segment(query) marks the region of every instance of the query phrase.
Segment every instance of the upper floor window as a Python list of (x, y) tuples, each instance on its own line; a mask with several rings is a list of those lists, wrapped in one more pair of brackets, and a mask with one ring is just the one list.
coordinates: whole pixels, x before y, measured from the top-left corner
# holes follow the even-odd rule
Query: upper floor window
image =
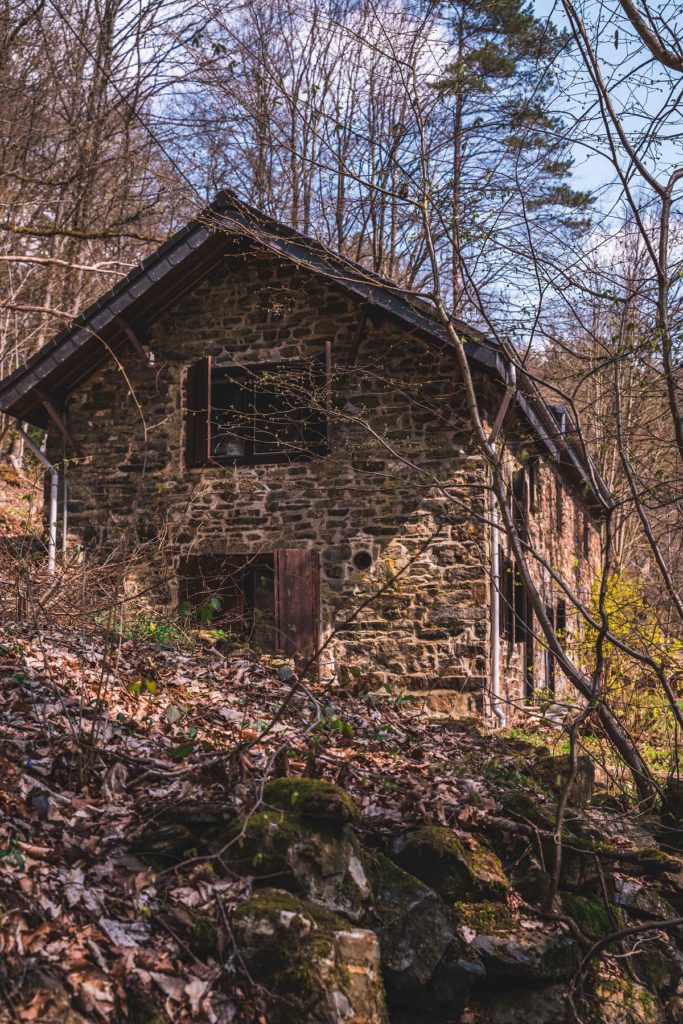
[(302, 363), (264, 364), (252, 367), (214, 367), (209, 357), (189, 367), (187, 382), (186, 465), (195, 466), (210, 462), (239, 464), (278, 463), (323, 454), (327, 451), (330, 394), (329, 373), (321, 362)]
[(522, 539), (526, 539), (528, 533), (529, 489), (526, 469), (522, 468), (514, 472), (512, 478), (512, 507), (513, 519), (519, 535)]
[(564, 498), (562, 485), (559, 479), (556, 477), (555, 484), (555, 525), (558, 533), (562, 533), (564, 526)]
[(540, 460), (536, 457), (531, 457), (527, 463), (528, 488), (529, 496), (529, 510), (531, 514), (537, 514), (542, 503), (542, 490), (541, 469)]

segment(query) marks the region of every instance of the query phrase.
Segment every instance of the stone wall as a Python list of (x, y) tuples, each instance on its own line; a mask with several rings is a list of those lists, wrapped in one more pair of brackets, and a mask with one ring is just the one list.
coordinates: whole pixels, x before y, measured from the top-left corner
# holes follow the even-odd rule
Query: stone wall
[[(221, 273), (205, 281), (157, 321), (148, 340), (155, 357), (156, 380), (132, 354), (121, 369), (109, 364), (71, 395), (68, 406), (69, 425), (88, 458), (70, 471), (70, 529), (89, 543), (110, 550), (135, 528), (127, 550), (146, 543), (147, 571), (128, 582), (143, 591), (154, 574), (171, 577), (162, 600), (171, 609), (178, 600), (172, 577), (181, 557), (199, 553), (260, 553), (288, 547), (315, 547), (320, 552), (322, 637), (330, 641), (322, 656), (324, 671), (357, 663), (378, 682), (402, 690), (434, 690), (460, 695), (460, 709), (480, 710), (488, 673), (488, 530), (482, 523), (484, 469), (470, 449), (462, 396), (451, 360), (387, 321), (377, 327), (368, 322), (355, 367), (347, 366), (360, 311), (350, 299), (289, 263), (251, 259), (233, 260)], [(216, 365), (245, 365), (322, 357), (327, 339), (332, 341), (334, 378), (331, 447), (328, 456), (285, 465), (184, 467), (184, 383), (188, 365), (210, 353)], [(352, 557), (360, 550), (370, 552), (373, 565), (365, 572), (355, 569)]]
[[(285, 262), (251, 256), (227, 259), (225, 268), (196, 287), (156, 322), (147, 340), (154, 355), (154, 374), (132, 353), (120, 366), (111, 362), (69, 396), (68, 425), (87, 457), (70, 469), (70, 528), (75, 537), (102, 554), (115, 551), (132, 562), (126, 586), (151, 608), (178, 606), (177, 568), (184, 557), (201, 554), (254, 556), (284, 548), (315, 548), (319, 554), (323, 673), (358, 664), (378, 684), (397, 690), (427, 692), (432, 709), (482, 712), (490, 677), (490, 542), (485, 467), (472, 450), (463, 394), (451, 359), (389, 321), (367, 324), (354, 365), (349, 364), (360, 314), (357, 304), (323, 281)], [(332, 341), (333, 385), (330, 450), (326, 456), (289, 464), (186, 467), (184, 453), (187, 366), (210, 354), (216, 367), (320, 359)], [(583, 514), (565, 494), (562, 532), (554, 528), (555, 475), (543, 466), (537, 511), (530, 515), (530, 536), (545, 557), (587, 592), (598, 535), (590, 530), (590, 558), (583, 557)], [(524, 704), (524, 659), (521, 645), (501, 642), (502, 692), (512, 711)], [(545, 655), (541, 638), (535, 645), (535, 678), (543, 688)], [(494, 415), (498, 397), (481, 381), (482, 402)], [(373, 562), (366, 572), (354, 567), (354, 555), (368, 551)], [(537, 568), (538, 581), (550, 604), (552, 587), (544, 570)]]
[[(590, 607), (600, 560), (600, 535), (598, 527), (561, 484), (557, 476), (546, 462), (540, 461), (534, 502), (530, 506), (527, 521), (531, 571), (547, 611), (556, 617), (559, 602), (564, 602), (566, 614), (565, 642), (572, 657), (581, 663), (580, 647), (585, 625), (567, 596), (553, 577), (553, 573), (560, 577), (579, 600)], [(545, 638), (536, 619), (532, 616), (532, 670), (530, 678), (536, 701), (543, 703), (565, 702), (572, 706), (576, 704), (576, 693), (561, 672), (555, 660), (549, 654)], [(527, 678), (527, 654), (524, 645), (501, 639), (501, 694), (506, 704), (509, 717), (513, 720), (526, 708)], [(509, 454), (509, 478), (522, 465), (528, 465), (529, 456), (518, 443)], [(504, 556), (511, 558), (510, 543), (503, 539)], [(554, 672), (554, 693), (549, 691), (550, 674)], [(558, 504), (562, 508), (558, 518)]]

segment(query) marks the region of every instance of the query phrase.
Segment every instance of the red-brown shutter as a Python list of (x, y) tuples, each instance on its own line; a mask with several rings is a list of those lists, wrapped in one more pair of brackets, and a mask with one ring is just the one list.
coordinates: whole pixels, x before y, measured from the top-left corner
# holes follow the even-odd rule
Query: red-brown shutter
[(317, 652), (319, 645), (319, 564), (317, 551), (306, 549), (288, 549), (275, 552), (276, 625), (279, 651), (287, 657), (299, 656), (310, 659)]
[(332, 343), (328, 340), (325, 344), (325, 388), (326, 440), (328, 450), (331, 449), (332, 437), (332, 406), (333, 392)]
[(211, 357), (208, 356), (191, 365), (187, 370), (186, 391), (186, 443), (185, 448), (186, 466), (190, 467), (202, 465), (210, 458), (211, 452), (210, 420), (211, 404)]

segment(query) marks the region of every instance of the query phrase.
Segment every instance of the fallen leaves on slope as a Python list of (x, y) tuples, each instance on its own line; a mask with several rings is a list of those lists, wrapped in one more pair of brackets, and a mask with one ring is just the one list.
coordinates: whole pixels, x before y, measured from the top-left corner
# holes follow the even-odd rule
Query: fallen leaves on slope
[[(163, 650), (148, 642), (81, 635), (51, 626), (34, 635), (17, 630), (3, 639), (0, 655), (0, 938), (0, 1019), (19, 1021), (156, 1021), (160, 1005), (169, 1021), (237, 1022), (246, 1018), (248, 1001), (234, 971), (237, 956), (229, 924), (231, 909), (250, 892), (250, 879), (225, 876), (200, 856), (154, 869), (134, 851), (142, 838), (182, 825), (185, 815), (214, 826), (255, 805), (263, 779), (273, 774), (314, 773), (343, 783), (361, 805), (365, 826), (387, 831), (426, 816), (458, 828), (495, 809), (496, 802), (474, 769), (487, 759), (487, 737), (425, 718), (420, 705), (393, 696), (355, 695), (310, 681), (300, 687), (288, 667), (207, 647), (194, 650)], [(202, 927), (212, 934), (202, 954)], [(285, 711), (274, 719), (287, 697)]]

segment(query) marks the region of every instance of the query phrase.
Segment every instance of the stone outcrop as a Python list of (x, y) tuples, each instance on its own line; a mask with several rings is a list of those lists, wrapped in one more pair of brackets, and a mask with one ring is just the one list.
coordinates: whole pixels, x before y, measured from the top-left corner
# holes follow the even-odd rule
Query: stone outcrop
[[(678, 1024), (683, 973), (683, 934), (678, 929), (658, 930), (655, 923), (676, 914), (666, 895), (675, 891), (681, 862), (650, 847), (630, 853), (635, 874), (626, 874), (615, 849), (568, 833), (568, 845), (575, 844), (568, 862), (594, 864), (601, 853), (610, 853), (602, 866), (602, 886), (578, 888), (563, 881), (550, 916), (540, 911), (548, 879), (547, 864), (514, 834), (493, 844), (478, 836), (427, 823), (392, 836), (361, 831), (360, 810), (343, 789), (326, 781), (299, 777), (273, 780), (263, 788), (261, 802), (253, 811), (227, 825), (210, 809), (200, 805), (197, 818), (204, 823), (203, 848), (220, 850), (220, 861), (233, 875), (245, 878), (251, 895), (235, 908), (232, 925), (238, 955), (260, 995), (268, 1021), (277, 1024), (556, 1024), (569, 1020), (567, 997), (587, 950), (618, 928), (651, 921), (656, 927), (640, 936), (626, 963), (613, 946), (585, 972), (580, 1006), (590, 1024)], [(189, 914), (186, 920), (177, 915), (167, 923), (195, 950), (208, 953), (216, 937)], [(192, 832), (192, 813), (185, 807), (181, 822)], [(568, 880), (579, 878), (578, 868), (571, 867)]]
[(258, 811), (245, 822), (236, 822), (228, 832), (226, 839), (228, 845), (223, 856), (224, 862), (234, 870), (257, 878), (282, 879), (299, 894), (314, 903), (345, 914), (354, 922), (360, 919), (370, 895), (370, 888), (362, 863), (359, 844), (349, 826), (322, 821), (314, 825), (302, 816), (281, 811)]
[[(549, 754), (536, 759), (533, 770), (535, 778), (559, 797), (569, 779), (571, 767), (569, 755), (554, 756)], [(584, 807), (589, 803), (592, 796), (595, 784), (595, 767), (591, 758), (586, 755), (578, 755), (574, 779), (568, 795), (568, 801), (571, 806)]]
[(272, 889), (263, 891), (241, 905), (234, 916), (234, 927), (240, 953), (249, 971), (270, 993), (271, 1020), (277, 1024), (387, 1024), (387, 1016), (381, 972), (379, 943), (373, 931), (353, 927), (342, 918), (298, 899), (287, 892)]
[(380, 942), (382, 966), (390, 1009), (401, 1019), (420, 1021), (428, 1005), (434, 1020), (446, 1019), (462, 1009), (473, 985), (484, 979), (485, 972), (479, 957), (466, 943), (458, 932), (456, 916), (433, 891), (382, 854), (372, 857), (370, 873), (373, 884), (373, 902), (366, 921), (375, 929)]
[(469, 835), (465, 841), (447, 828), (430, 825), (397, 837), (391, 845), (391, 854), (397, 863), (434, 888), (448, 904), (461, 900), (500, 899), (505, 897), (509, 884), (499, 859), (483, 842), (478, 842)]

